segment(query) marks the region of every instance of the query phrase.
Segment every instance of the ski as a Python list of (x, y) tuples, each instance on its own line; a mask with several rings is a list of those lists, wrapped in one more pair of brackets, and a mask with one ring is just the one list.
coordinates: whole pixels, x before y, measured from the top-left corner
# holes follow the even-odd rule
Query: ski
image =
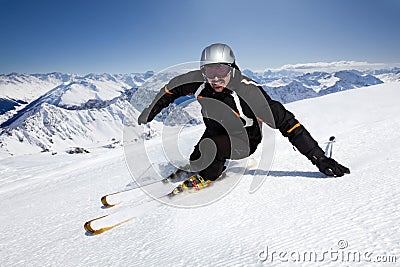
[[(113, 229), (138, 217), (160, 205), (159, 200), (175, 198), (176, 196), (181, 195), (186, 192), (196, 192), (222, 179), (226, 176), (226, 169), (218, 179), (213, 182), (209, 180), (204, 180), (200, 175), (195, 174), (186, 179), (182, 182), (179, 182), (177, 186), (173, 181), (182, 179), (182, 176), (176, 175), (177, 174), (186, 172), (183, 170), (177, 170), (176, 172), (171, 174), (166, 178), (158, 182), (157, 184), (165, 185), (169, 185), (169, 187), (163, 188), (164, 192), (160, 192), (159, 196), (149, 200), (141, 202), (139, 201), (133, 206), (127, 206), (122, 209), (108, 215), (104, 215), (90, 220), (84, 223), (84, 228), (86, 232), (92, 235), (98, 235)], [(254, 158), (251, 158), (245, 168), (248, 169), (255, 166), (257, 162)], [(122, 191), (121, 192), (126, 192), (135, 193), (131, 191), (140, 188), (135, 188), (130, 190)], [(117, 195), (121, 193), (117, 192), (112, 194), (106, 195), (107, 196)], [(111, 198), (106, 200), (111, 202)], [(105, 202), (109, 205), (111, 203)]]
[[(108, 215), (104, 215), (90, 220), (84, 223), (84, 228), (86, 232), (92, 235), (98, 235), (115, 228), (123, 224), (132, 220), (136, 217), (140, 215), (142, 210), (149, 210), (151, 206), (158, 202), (155, 200), (170, 199), (184, 192), (194, 191), (198, 191), (203, 188), (211, 184), (211, 181), (205, 181), (201, 179), (196, 175), (194, 175), (189, 178), (175, 187), (172, 191), (170, 190), (166, 193), (157, 198), (155, 198), (143, 203), (141, 203), (134, 207), (127, 207), (128, 211), (125, 209), (115, 213)], [(135, 210), (136, 207), (139, 210)]]
[[(143, 198), (143, 194), (139, 193), (142, 191), (150, 192), (153, 198), (160, 198), (174, 190), (177, 191), (177, 182), (183, 181), (187, 178), (194, 173), (189, 171), (190, 168), (188, 163), (186, 166), (180, 167), (174, 172), (169, 175), (165, 178), (161, 180), (154, 181), (145, 185), (134, 188), (129, 189), (108, 194), (101, 197), (101, 202), (105, 208), (110, 208), (119, 205), (126, 202), (138, 202)], [(256, 165), (257, 161), (253, 158), (249, 158), (247, 164), (246, 169), (251, 168)]]
[(102, 227), (96, 227), (96, 222), (105, 218), (109, 216), (107, 215), (105, 215), (88, 221), (84, 223), (84, 228), (87, 232), (91, 234), (96, 235), (103, 233), (121, 225), (122, 224), (127, 222), (133, 219), (134, 217), (129, 218), (118, 222), (117, 223)]
[(105, 207), (109, 208), (120, 204), (124, 202), (128, 202), (133, 201), (139, 197), (141, 198), (144, 197), (140, 194), (136, 194), (135, 191), (141, 190), (145, 190), (152, 193), (152, 195), (156, 198), (163, 196), (167, 191), (168, 193), (172, 186), (173, 188), (176, 184), (171, 184), (175, 181), (180, 181), (185, 174), (190, 174), (189, 169), (189, 165), (187, 165), (177, 169), (176, 171), (172, 173), (164, 179), (155, 181), (142, 186), (112, 193), (105, 195), (101, 197), (101, 202)]

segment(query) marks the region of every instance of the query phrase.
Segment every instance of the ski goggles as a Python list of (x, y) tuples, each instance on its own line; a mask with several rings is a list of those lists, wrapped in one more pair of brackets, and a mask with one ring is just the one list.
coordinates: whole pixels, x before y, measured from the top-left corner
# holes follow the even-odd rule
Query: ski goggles
[(202, 73), (204, 77), (210, 79), (214, 79), (215, 77), (220, 78), (224, 78), (230, 73), (232, 69), (233, 68), (228, 65), (222, 64), (209, 64), (211, 65), (206, 65), (201, 68)]

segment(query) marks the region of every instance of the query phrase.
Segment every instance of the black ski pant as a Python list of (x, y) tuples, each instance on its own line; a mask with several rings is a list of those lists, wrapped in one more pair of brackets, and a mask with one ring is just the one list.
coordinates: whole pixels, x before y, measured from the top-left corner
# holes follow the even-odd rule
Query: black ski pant
[(190, 156), (190, 162), (191, 170), (197, 172), (206, 180), (215, 180), (220, 176), (224, 168), (224, 165), (227, 159), (242, 159), (247, 157), (256, 151), (257, 144), (251, 146), (251, 142), (246, 141), (233, 137), (226, 135), (208, 136), (204, 134), (194, 148), (194, 150)]

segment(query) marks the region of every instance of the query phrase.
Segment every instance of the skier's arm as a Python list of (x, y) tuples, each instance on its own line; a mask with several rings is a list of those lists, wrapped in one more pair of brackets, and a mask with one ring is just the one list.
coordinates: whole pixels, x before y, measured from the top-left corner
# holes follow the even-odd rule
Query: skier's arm
[(298, 151), (309, 159), (312, 160), (314, 156), (320, 156), (324, 154), (323, 150), (319, 147), (317, 142), (316, 142), (305, 128), (295, 117), (292, 113), (287, 110), (279, 101), (272, 100), (262, 87), (247, 77), (243, 76), (242, 85), (239, 89), (238, 93), (248, 105), (259, 121), (263, 122), (275, 129), (279, 129), (283, 136), (287, 137), (292, 144), (296, 147)]
[(285, 107), (279, 102), (271, 99), (262, 88), (258, 88), (261, 89), (265, 98), (266, 99), (271, 110), (272, 115), (265, 117), (266, 121), (270, 120), (270, 123), (268, 123), (271, 127), (279, 129), (283, 136), (288, 137), (289, 141), (297, 148), (299, 152), (306, 156), (314, 165), (316, 165), (321, 172), (329, 176), (342, 176), (350, 173), (350, 170), (346, 167), (340, 164), (333, 159), (325, 157), (323, 150), (318, 145), (311, 135), (306, 129), (295, 117), (292, 113), (285, 109)]
[[(273, 117), (273, 121), (267, 124), (280, 131), (284, 137), (287, 137), (292, 144), (301, 154), (305, 155), (308, 159), (313, 160), (313, 156), (318, 157), (324, 155), (323, 151), (318, 145), (318, 144), (304, 126), (295, 118), (294, 114), (289, 111), (279, 102), (271, 99), (263, 90), (263, 94), (269, 105)], [(267, 118), (267, 121), (272, 119), (271, 118)]]
[(149, 106), (143, 110), (138, 119), (139, 125), (152, 121), (157, 114), (161, 112), (161, 110), (173, 103), (175, 99), (185, 95), (194, 94), (197, 89), (203, 82), (203, 78), (201, 75), (200, 71), (192, 71), (178, 76), (177, 76), (169, 81), (160, 91)]

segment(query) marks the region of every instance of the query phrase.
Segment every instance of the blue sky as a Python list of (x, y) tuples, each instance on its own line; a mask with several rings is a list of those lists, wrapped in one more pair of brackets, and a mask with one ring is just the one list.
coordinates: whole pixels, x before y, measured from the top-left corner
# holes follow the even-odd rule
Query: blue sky
[(317, 62), (329, 62), (342, 60), (365, 61), (375, 63), (400, 63), (400, 0), (256, 0), (240, 1), (196, 0), (135, 1), (121, 0), (0, 0), (0, 22), (1, 28), (0, 51), (0, 73), (18, 72), (23, 73), (39, 73), (56, 71), (83, 74), (91, 72), (100, 73), (118, 73), (141, 72), (148, 70), (158, 71), (175, 64), (198, 60), (204, 47), (215, 42), (223, 42), (229, 44), (235, 52), (239, 67), (257, 70), (268, 68), (277, 68), (286, 64)]

